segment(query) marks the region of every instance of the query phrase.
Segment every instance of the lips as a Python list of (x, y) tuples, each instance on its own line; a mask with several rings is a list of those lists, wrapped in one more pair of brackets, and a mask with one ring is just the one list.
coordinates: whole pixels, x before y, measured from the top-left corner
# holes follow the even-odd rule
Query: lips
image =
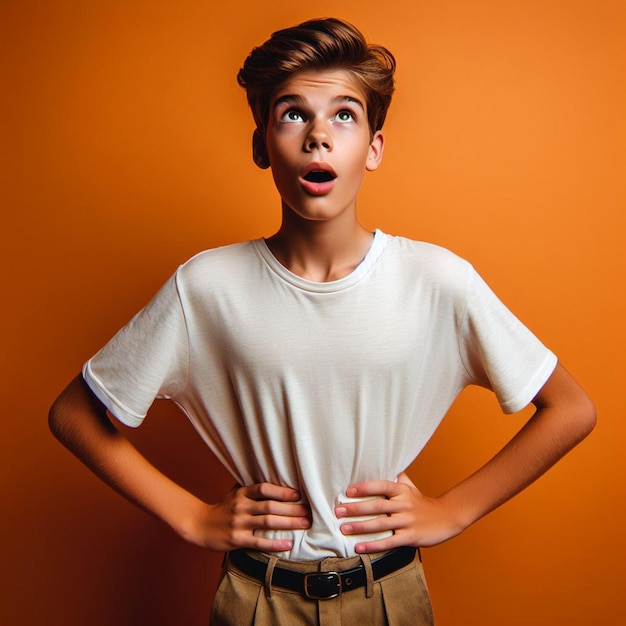
[(325, 195), (333, 188), (335, 180), (337, 176), (335, 172), (331, 166), (325, 163), (311, 163), (305, 167), (300, 178), (301, 183), (306, 192), (312, 195)]

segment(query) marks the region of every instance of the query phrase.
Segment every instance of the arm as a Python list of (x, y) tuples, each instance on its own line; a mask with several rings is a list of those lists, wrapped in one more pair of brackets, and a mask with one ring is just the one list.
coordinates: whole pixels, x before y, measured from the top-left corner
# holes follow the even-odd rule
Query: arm
[(272, 540), (254, 536), (254, 529), (281, 529), (306, 528), (310, 525), (307, 508), (297, 502), (299, 493), (293, 489), (267, 483), (235, 488), (218, 504), (207, 504), (169, 479), (146, 460), (117, 429), (107, 417), (105, 408), (93, 394), (79, 375), (66, 388), (52, 406), (49, 416), (50, 429), (57, 438), (98, 476), (125, 497), (164, 521), (186, 540), (209, 549), (224, 551), (243, 547), (267, 551), (283, 551), (291, 548), (291, 540)]
[(342, 529), (343, 534), (366, 533), (391, 530), (395, 533), (387, 539), (357, 544), (356, 552), (373, 552), (386, 550), (403, 545), (431, 546), (457, 535), (473, 523), (517, 494), (545, 472), (592, 431), (596, 420), (595, 408), (586, 393), (561, 365), (557, 365), (555, 371), (533, 401), (537, 409), (534, 415), (503, 449), (479, 470), (439, 497), (433, 498), (422, 495), (405, 474), (400, 475), (398, 482), (376, 481), (352, 485), (347, 490), (347, 496), (384, 496), (385, 498), (341, 505), (335, 511), (338, 518), (365, 515), (386, 515), (372, 520), (343, 524)]

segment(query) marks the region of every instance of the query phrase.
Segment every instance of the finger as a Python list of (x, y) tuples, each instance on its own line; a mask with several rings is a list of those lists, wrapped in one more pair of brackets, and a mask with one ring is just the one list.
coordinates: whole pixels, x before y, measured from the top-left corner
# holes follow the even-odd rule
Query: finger
[(270, 528), (277, 529), (302, 529), (311, 527), (311, 515), (307, 508), (301, 505), (293, 505), (292, 509), (289, 505), (272, 501), (266, 501), (258, 502), (250, 500), (246, 500), (232, 504), (230, 525), (235, 528), (246, 529)]
[(392, 515), (408, 510), (409, 504), (399, 499), (394, 500), (378, 498), (379, 499), (347, 503), (335, 507), (335, 514), (337, 518), (356, 517), (374, 515)]
[(293, 545), (293, 541), (289, 540), (270, 540), (259, 538), (255, 543), (256, 545), (252, 546), (252, 549), (263, 552), (280, 552), (292, 550), (291, 549)]
[(406, 527), (408, 521), (406, 516), (398, 515), (393, 516), (387, 516), (374, 519), (356, 522), (349, 522), (341, 525), (340, 529), (344, 535), (365, 534), (372, 534), (387, 531), (391, 531), (395, 532)]
[(348, 497), (359, 497), (376, 496), (393, 497), (400, 494), (407, 486), (391, 481), (379, 480), (353, 484), (349, 486), (346, 492)]
[(310, 508), (302, 504), (294, 504), (271, 500), (265, 500), (261, 501), (249, 501), (246, 507), (250, 515), (275, 515), (287, 517), (297, 517), (310, 518)]
[(305, 517), (291, 517), (275, 515), (264, 515), (260, 516), (249, 516), (241, 526), (253, 530), (266, 529), (277, 530), (300, 530), (309, 528), (311, 524), (310, 520)]
[(266, 552), (279, 552), (291, 550), (293, 546), (293, 540), (287, 539), (270, 539), (262, 537), (258, 537), (254, 534), (248, 533), (237, 538), (236, 547), (239, 548), (251, 549)]
[(239, 491), (249, 498), (255, 500), (275, 500), (285, 502), (296, 502), (300, 500), (300, 495), (298, 491), (292, 488), (265, 482), (246, 486), (241, 488)]
[(407, 544), (400, 539), (395, 535), (394, 535), (386, 539), (369, 542), (363, 542), (355, 544), (355, 552), (360, 554), (367, 553), (371, 553), (387, 551)]

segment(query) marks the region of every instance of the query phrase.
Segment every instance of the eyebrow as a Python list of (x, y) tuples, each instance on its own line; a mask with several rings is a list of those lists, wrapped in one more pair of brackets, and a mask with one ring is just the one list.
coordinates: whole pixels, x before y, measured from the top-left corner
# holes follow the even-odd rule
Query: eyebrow
[[(294, 94), (287, 94), (282, 96), (276, 100), (273, 106), (274, 109), (281, 105), (285, 104), (292, 105), (292, 104), (301, 105), (305, 103), (305, 100), (302, 96)], [(343, 95), (345, 96), (337, 96), (331, 99), (331, 104), (353, 103), (360, 107), (365, 112), (365, 108), (362, 102), (358, 99), (352, 96)]]

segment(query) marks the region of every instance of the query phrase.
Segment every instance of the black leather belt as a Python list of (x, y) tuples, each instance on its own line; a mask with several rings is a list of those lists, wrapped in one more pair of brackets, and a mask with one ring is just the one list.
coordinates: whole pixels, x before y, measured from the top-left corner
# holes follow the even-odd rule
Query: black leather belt
[[(319, 572), (303, 573), (276, 566), (273, 571), (271, 585), (299, 592), (308, 598), (319, 600), (337, 597), (343, 592), (365, 586), (366, 582), (366, 572), (363, 564), (340, 572)], [(411, 563), (415, 559), (416, 548), (410, 547), (399, 547), (371, 561), (374, 580), (377, 580)], [(229, 552), (230, 561), (237, 569), (263, 583), (268, 566), (266, 562), (261, 561), (251, 556), (243, 550)]]

